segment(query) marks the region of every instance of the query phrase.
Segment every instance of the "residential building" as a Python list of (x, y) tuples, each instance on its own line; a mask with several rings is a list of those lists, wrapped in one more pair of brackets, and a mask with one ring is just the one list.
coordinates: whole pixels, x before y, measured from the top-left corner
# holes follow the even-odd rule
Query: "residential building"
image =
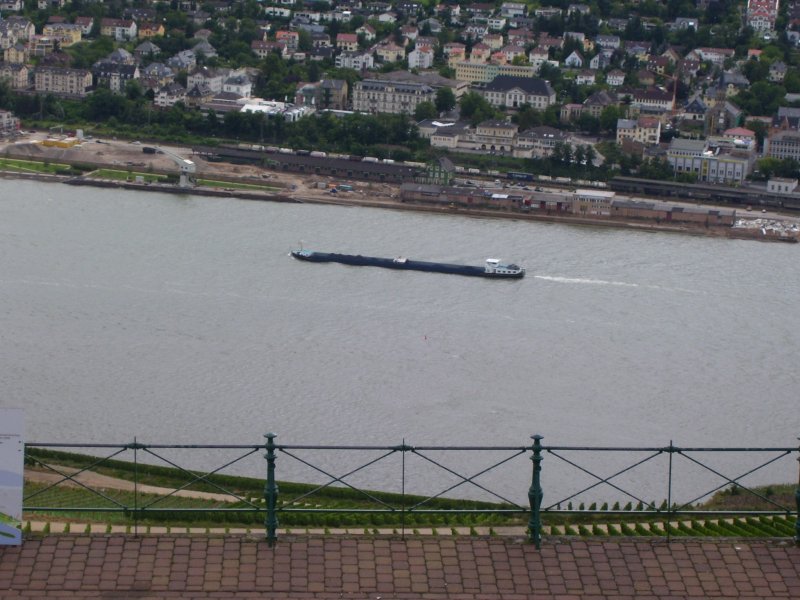
[(136, 40), (138, 35), (138, 27), (135, 21), (127, 19), (102, 18), (101, 21), (101, 35), (111, 37), (117, 41), (127, 41)]
[(34, 87), (37, 92), (51, 93), (55, 95), (78, 97), (85, 97), (92, 88), (92, 72), (85, 69), (68, 69), (52, 67), (37, 67), (34, 73)]
[(299, 45), (299, 33), (296, 31), (279, 30), (276, 34), (276, 41), (284, 44), (288, 50), (293, 51), (297, 50)]
[(150, 21), (143, 21), (138, 24), (138, 35), (139, 39), (149, 39), (155, 37), (163, 37), (165, 34), (165, 29), (163, 24), (161, 23)]
[(568, 144), (571, 138), (568, 133), (548, 126), (540, 126), (529, 129), (518, 134), (513, 154), (515, 157), (524, 158), (544, 158), (552, 155), (555, 146), (559, 144)]
[(80, 26), (74, 24), (64, 23), (50, 23), (43, 26), (42, 34), (51, 37), (57, 38), (61, 47), (68, 47), (82, 40), (82, 30)]
[(106, 87), (116, 94), (121, 94), (125, 92), (127, 84), (130, 81), (139, 79), (140, 75), (137, 65), (115, 63), (107, 60), (99, 61), (93, 65), (92, 70), (96, 87)]
[(75, 24), (81, 27), (82, 33), (84, 37), (89, 35), (94, 25), (94, 18), (90, 16), (79, 16), (75, 18)]
[(673, 94), (663, 89), (655, 87), (649, 87), (644, 89), (636, 88), (626, 93), (631, 99), (630, 107), (637, 109), (641, 112), (662, 113), (673, 109)]
[(490, 50), (497, 50), (501, 48), (504, 44), (504, 36), (498, 33), (496, 34), (488, 34), (483, 37), (480, 43), (489, 47)]
[(30, 58), (29, 46), (19, 43), (17, 43), (4, 51), (3, 56), (4, 62), (11, 64), (24, 64), (28, 62)]
[(212, 58), (217, 56), (217, 52), (215, 48), (206, 40), (202, 40), (194, 46), (193, 45), (192, 50), (196, 56), (205, 59)]
[(800, 133), (796, 130), (787, 129), (785, 130), (773, 130), (770, 134), (764, 141), (764, 156), (779, 159), (792, 159), (800, 161)]
[(211, 90), (213, 94), (217, 94), (223, 91), (223, 86), (229, 75), (226, 70), (207, 67), (199, 67), (192, 71), (187, 77), (187, 88), (191, 90), (194, 86), (201, 85), (205, 85)]
[(401, 83), (390, 81), (374, 79), (368, 79), (354, 84), (352, 103), (355, 111), (370, 113), (392, 113), (396, 114), (403, 113), (412, 114), (418, 105), (427, 101), (433, 101), (435, 97), (435, 90), (429, 86), (421, 84)]
[(686, 173), (694, 174), (700, 182), (735, 184), (741, 185), (747, 176), (751, 173), (755, 159), (755, 142), (736, 144), (723, 140), (694, 140), (678, 138), (672, 138), (667, 154), (667, 160), (673, 168), (676, 174)]
[(615, 106), (619, 104), (618, 97), (614, 91), (598, 90), (592, 94), (582, 103), (581, 114), (587, 114), (598, 119), (606, 107), (610, 106)]
[(4, 133), (8, 133), (19, 129), (20, 123), (19, 119), (11, 112), (6, 110), (0, 110), (0, 132)]
[(623, 71), (617, 69), (609, 72), (606, 76), (606, 81), (609, 86), (616, 87), (620, 86), (624, 84), (625, 74)]
[(578, 189), (573, 193), (572, 202), (572, 213), (581, 215), (610, 216), (612, 203), (615, 198), (615, 192), (611, 191), (590, 189)]
[(286, 47), (284, 42), (256, 40), (251, 41), (251, 49), (256, 56), (262, 59), (267, 57), (270, 53), (275, 52), (282, 54)]
[(781, 178), (773, 177), (768, 180), (767, 187), (767, 191), (771, 193), (790, 194), (796, 191), (798, 187), (798, 179), (794, 178)]
[(518, 125), (504, 120), (491, 119), (478, 124), (476, 128), (474, 138), (476, 146), (479, 146), (481, 150), (500, 153), (501, 154), (512, 152), (518, 130)]
[(572, 68), (580, 68), (583, 66), (584, 60), (583, 56), (578, 51), (574, 51), (564, 60), (564, 66)]
[(346, 51), (351, 51), (353, 52), (358, 50), (358, 36), (353, 33), (338, 33), (336, 39), (336, 47), (341, 50)]
[(542, 65), (550, 60), (549, 57), (549, 50), (545, 47), (539, 46), (532, 49), (531, 50), (528, 55), (528, 61), (534, 69), (536, 73), (538, 73)]
[(583, 70), (576, 75), (575, 79), (576, 85), (594, 85), (596, 81), (596, 75), (595, 71), (589, 70)]
[(416, 48), (408, 54), (408, 66), (409, 70), (414, 69), (428, 69), (433, 65), (434, 57), (434, 53), (433, 49), (427, 46), (426, 46)]
[(636, 120), (620, 119), (617, 120), (616, 143), (622, 145), (624, 139), (631, 140), (649, 146), (655, 146), (659, 144), (661, 131), (661, 124), (660, 120), (652, 117), (640, 117)]
[(176, 103), (185, 101), (186, 95), (186, 89), (177, 82), (173, 82), (161, 88), (156, 94), (154, 100), (155, 105), (160, 108), (168, 108), (174, 106)]
[(500, 8), (500, 13), (502, 17), (507, 18), (521, 17), (525, 15), (527, 6), (524, 2), (503, 2)]
[(144, 88), (156, 90), (174, 81), (175, 75), (174, 71), (162, 63), (154, 62), (141, 69), (140, 74), (140, 82)]
[(187, 91), (184, 100), (183, 100), (187, 106), (194, 107), (199, 107), (209, 102), (211, 102), (214, 97), (214, 93), (204, 84), (200, 84), (192, 87)]
[(30, 79), (30, 68), (25, 64), (18, 64), (0, 63), (0, 80), (7, 80), (12, 90), (25, 90), (29, 88), (31, 84)]
[(779, 83), (783, 81), (787, 72), (787, 66), (784, 62), (780, 61), (776, 61), (770, 65), (769, 70), (769, 80), (772, 82)]
[(337, 55), (335, 61), (336, 67), (343, 68), (341, 67), (348, 68), (360, 71), (362, 70), (371, 69), (374, 65), (374, 60), (373, 56), (370, 52), (362, 51), (358, 51), (350, 52), (346, 51)]
[(233, 74), (224, 81), (222, 91), (238, 95), (243, 98), (250, 98), (252, 93), (252, 83), (246, 75), (240, 73), (238, 74)]
[(317, 102), (317, 106), (324, 109), (343, 110), (348, 106), (348, 84), (346, 80), (332, 79), (324, 79), (320, 81), (319, 90), (319, 99)]
[(161, 53), (161, 49), (150, 40), (146, 40), (134, 49), (134, 56), (139, 60), (156, 57)]
[(555, 102), (557, 96), (548, 81), (537, 78), (500, 75), (496, 77), (479, 91), (492, 106), (500, 107), (517, 108), (527, 105), (542, 111)]
[(390, 42), (391, 43), (378, 45), (375, 52), (382, 61), (386, 63), (402, 61), (405, 57), (405, 49), (395, 44)]
[(760, 32), (768, 32), (775, 30), (775, 24), (779, 11), (779, 0), (748, 0), (746, 14), (746, 23), (754, 30)]
[(24, 9), (24, 4), (23, 0), (2, 0), (0, 3), (0, 9), (3, 13), (16, 12), (20, 12)]
[(455, 67), (456, 73), (456, 79), (473, 83), (487, 83), (499, 76), (528, 77), (532, 78), (536, 76), (538, 70), (533, 67), (518, 65), (500, 65), (488, 63), (477, 63), (470, 61), (461, 61), (456, 63)]
[(613, 35), (606, 35), (602, 34), (595, 37), (595, 44), (602, 48), (606, 48), (614, 50), (619, 49), (621, 44), (621, 40), (619, 36)]
[(176, 70), (192, 70), (197, 64), (197, 58), (192, 50), (183, 50), (167, 60), (166, 64)]
[(702, 47), (694, 50), (687, 55), (687, 58), (696, 58), (703, 62), (709, 61), (716, 66), (723, 66), (725, 61), (733, 58), (735, 53), (734, 49), (724, 48), (712, 48)]
[(355, 31), (357, 35), (363, 35), (366, 42), (371, 42), (375, 40), (376, 34), (376, 30), (369, 24), (365, 23), (365, 24), (356, 29)]

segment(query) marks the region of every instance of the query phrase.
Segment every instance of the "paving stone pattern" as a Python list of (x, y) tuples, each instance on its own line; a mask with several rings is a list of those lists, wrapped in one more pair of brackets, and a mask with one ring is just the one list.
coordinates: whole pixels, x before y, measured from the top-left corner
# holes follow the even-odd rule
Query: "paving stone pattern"
[(20, 547), (0, 547), (0, 598), (152, 598), (401, 599), (419, 598), (433, 600), (609, 599), (800, 598), (800, 549), (789, 542), (717, 540), (713, 541), (591, 540), (546, 540), (540, 552), (520, 538), (472, 537), (357, 538), (341, 536), (283, 536), (274, 549), (261, 539), (244, 536), (188, 536), (63, 535), (35, 537)]

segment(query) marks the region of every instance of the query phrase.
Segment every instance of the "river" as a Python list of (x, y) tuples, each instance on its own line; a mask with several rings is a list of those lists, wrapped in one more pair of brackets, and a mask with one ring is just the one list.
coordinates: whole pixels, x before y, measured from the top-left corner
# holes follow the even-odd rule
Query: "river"
[[(35, 441), (130, 442), (205, 444), (258, 443), (269, 429), (285, 444), (462, 445), (524, 445), (535, 432), (557, 445), (605, 445), (792, 446), (800, 430), (798, 392), (800, 257), (796, 246), (646, 232), (318, 205), (284, 204), (83, 188), (3, 179), (0, 183), (0, 306), (2, 405), (27, 408), (28, 438)], [(476, 264), (491, 256), (510, 260), (528, 268), (524, 281), (502, 281), (293, 261), (287, 253), (301, 242), (310, 249)], [(479, 459), (459, 454), (454, 463), (460, 473), (477, 473)], [(315, 480), (286, 458), (279, 461), (279, 474)], [(323, 454), (322, 463), (341, 474), (351, 462)], [(390, 486), (397, 473), (371, 476), (366, 470), (362, 481)], [(793, 478), (797, 466), (784, 463), (780, 480)], [(420, 475), (409, 487), (430, 488), (429, 475)], [(529, 478), (530, 462), (513, 467)]]

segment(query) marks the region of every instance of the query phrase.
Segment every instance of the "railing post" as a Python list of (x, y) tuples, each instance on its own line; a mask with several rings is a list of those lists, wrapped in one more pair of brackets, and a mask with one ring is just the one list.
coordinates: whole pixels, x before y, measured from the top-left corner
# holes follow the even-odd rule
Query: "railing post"
[(531, 507), (531, 513), (528, 525), (529, 540), (534, 543), (536, 548), (540, 550), (541, 544), (541, 529), (542, 525), (540, 512), (543, 495), (540, 478), (542, 457), (541, 454), (542, 449), (541, 441), (544, 437), (538, 434), (531, 437), (534, 441), (533, 448), (533, 454), (531, 458), (533, 465), (533, 470), (532, 483), (528, 493), (529, 502)]
[[(796, 489), (795, 496), (797, 512), (796, 516), (795, 533), (795, 543), (800, 547), (800, 447), (798, 447), (798, 464), (799, 468), (798, 479), (798, 485)], [(800, 440), (800, 437), (797, 439)]]
[(670, 440), (669, 451), (668, 480), (668, 487), (667, 508), (668, 512), (667, 517), (666, 535), (668, 544), (671, 540), (671, 530), (672, 508), (672, 494), (673, 472), (673, 456), (674, 450), (673, 440)]
[(276, 460), (274, 439), (277, 435), (273, 433), (268, 433), (263, 437), (267, 438), (265, 459), (267, 460), (267, 478), (265, 488), (265, 498), (267, 509), (267, 513), (265, 522), (268, 546), (273, 547), (277, 539), (277, 532), (278, 522), (276, 514), (276, 508), (278, 492), (278, 487), (275, 480), (275, 460)]

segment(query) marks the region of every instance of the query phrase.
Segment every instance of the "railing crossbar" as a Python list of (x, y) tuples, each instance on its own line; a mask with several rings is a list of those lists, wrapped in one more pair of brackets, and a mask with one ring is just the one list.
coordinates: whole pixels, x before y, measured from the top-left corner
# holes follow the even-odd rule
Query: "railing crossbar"
[(163, 457), (147, 448), (143, 450), (153, 456), (180, 470), (182, 472), (194, 478), (192, 480), (162, 496), (160, 496), (149, 503), (139, 508), (145, 509), (153, 505), (173, 496), (178, 492), (186, 489), (190, 486), (197, 482), (203, 481), (226, 495), (233, 497), (240, 501), (249, 502), (233, 492), (209, 480), (209, 477), (255, 453), (259, 449), (253, 449), (249, 452), (205, 474), (198, 474), (188, 470), (168, 459)]
[(482, 470), (470, 477), (466, 477), (455, 471), (443, 465), (414, 449), (411, 452), (461, 479), (461, 481), (451, 486), (413, 506), (408, 510), (413, 510), (429, 501), (440, 497), (448, 492), (453, 490), (466, 483), (470, 483), (493, 496), (516, 507), (521, 508), (517, 503), (508, 499), (497, 493), (474, 481), (478, 477), (515, 458), (524, 453), (529, 449), (525, 448), (501, 461)]
[(320, 491), (329, 487), (334, 483), (338, 482), (343, 484), (354, 491), (358, 492), (377, 503), (393, 510), (397, 510), (395, 507), (381, 500), (368, 492), (357, 487), (344, 480), (346, 478), (394, 454), (398, 450), (392, 449), (390, 451), (378, 457), (339, 477), (338, 477), (286, 450), (282, 450), (283, 453), (319, 472), (332, 479), (331, 480), (292, 500), (289, 502), (296, 502), (306, 498)]
[(557, 453), (550, 450), (549, 453), (592, 477), (599, 479), (595, 483), (552, 504), (547, 508), (549, 508), (570, 500), (588, 491), (605, 483), (615, 489), (639, 502), (646, 504), (644, 500), (611, 482), (612, 479), (629, 471), (659, 456), (662, 453), (660, 449), (654, 454), (648, 456), (611, 475), (606, 478), (602, 478), (576, 463)]
[(71, 481), (86, 490), (120, 507), (124, 507), (124, 505), (116, 500), (89, 486), (74, 478), (79, 475), (100, 464), (124, 452), (127, 448), (120, 448), (118, 451), (107, 457), (99, 459), (93, 463), (70, 475), (60, 471), (51, 465), (33, 457), (33, 460), (44, 467), (60, 475), (62, 479), (24, 498), (24, 500), (28, 500), (51, 489), (52, 489), (67, 481)]
[(745, 472), (734, 479), (731, 479), (707, 465), (682, 452), (678, 453), (690, 461), (725, 479), (724, 483), (708, 491), (694, 499), (683, 504), (681, 508), (692, 505), (699, 500), (723, 488), (729, 483), (738, 487), (763, 500), (788, 512), (792, 510), (747, 487), (739, 483), (739, 480), (781, 459), (791, 453), (787, 451), (771, 459), (766, 462), (751, 469)]

